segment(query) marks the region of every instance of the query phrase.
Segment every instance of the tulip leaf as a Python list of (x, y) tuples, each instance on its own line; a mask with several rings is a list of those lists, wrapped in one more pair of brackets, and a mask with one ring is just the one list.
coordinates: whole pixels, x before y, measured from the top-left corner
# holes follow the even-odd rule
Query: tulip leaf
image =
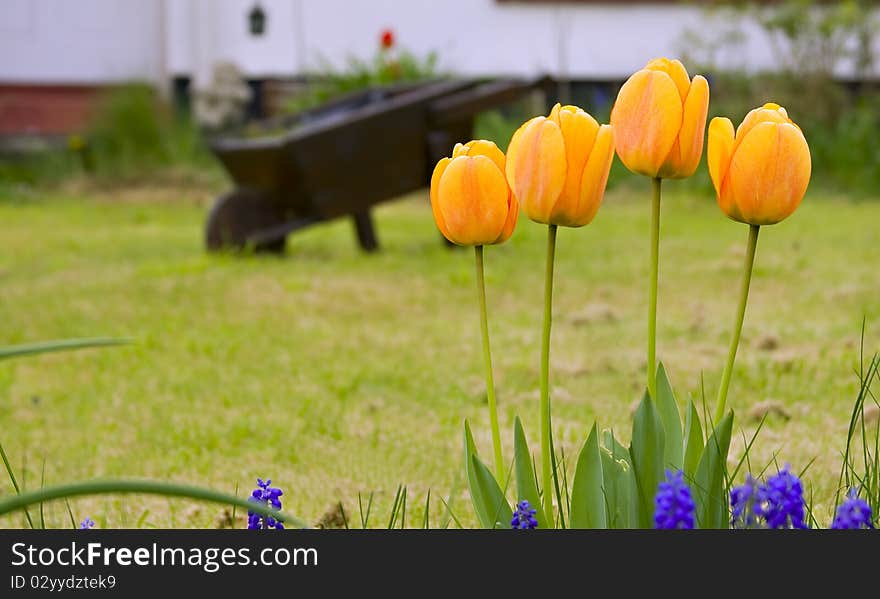
[(698, 412), (693, 401), (689, 400), (687, 405), (686, 426), (685, 425), (686, 434), (684, 442), (684, 460), (683, 469), (687, 478), (692, 479), (696, 474), (697, 469), (704, 447), (702, 426)]
[(733, 414), (731, 410), (718, 424), (707, 442), (698, 466), (692, 489), (696, 506), (696, 521), (698, 528), (711, 529), (727, 528), (728, 503), (725, 491), (725, 482), (727, 477), (726, 466), (733, 424)]
[(663, 479), (663, 467), (664, 435), (662, 419), (649, 394), (646, 392), (634, 415), (630, 452), (638, 497), (638, 525), (642, 528), (653, 528), (654, 500), (659, 484)]
[(663, 466), (676, 471), (682, 469), (683, 461), (683, 434), (680, 414), (673, 390), (664, 367), (661, 362), (656, 377), (656, 406), (663, 422), (664, 434), (664, 455)]
[(615, 459), (626, 459), (629, 463), (629, 449), (621, 444), (615, 437), (612, 430), (605, 429), (603, 432), (602, 445), (609, 450)]
[(464, 428), (465, 452), (465, 469), (467, 476), (469, 490), (471, 501), (480, 524), (484, 528), (494, 528), (494, 523), (485, 506), (477, 473), (473, 465), (472, 458), (476, 456), (476, 450), (472, 434), (467, 420), (465, 420)]
[(479, 490), (479, 495), (483, 504), (483, 512), (488, 515), (488, 524), (484, 524), (484, 528), (510, 528), (513, 515), (512, 511), (494, 476), (475, 453), (471, 458), (471, 463)]
[(615, 440), (611, 439), (610, 448), (600, 447), (603, 476), (603, 490), (606, 515), (606, 524), (608, 528), (619, 529), (637, 528), (638, 518), (638, 506), (635, 482), (627, 451)]
[(524, 431), (519, 417), (515, 417), (514, 434), (515, 464), (515, 473), (517, 488), (518, 500), (526, 500), (536, 512), (536, 518), (538, 522), (538, 528), (553, 528), (547, 520), (544, 514), (535, 476), (535, 470)]
[(0, 360), (52, 352), (66, 351), (129, 344), (131, 340), (124, 338), (111, 338), (102, 337), (98, 338), (80, 338), (49, 341), (7, 346), (0, 346)]
[(590, 433), (579, 454), (573, 484), (571, 500), (570, 521), (572, 528), (603, 529), (607, 526), (602, 460), (598, 440), (598, 429), (595, 422)]

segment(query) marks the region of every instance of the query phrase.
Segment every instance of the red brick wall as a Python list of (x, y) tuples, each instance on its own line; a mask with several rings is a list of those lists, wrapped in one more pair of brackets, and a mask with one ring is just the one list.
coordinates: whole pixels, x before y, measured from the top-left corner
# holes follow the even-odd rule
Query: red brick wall
[(47, 135), (57, 135), (80, 131), (86, 126), (100, 90), (100, 86), (62, 85), (24, 85), (0, 83), (0, 135), (19, 135), (24, 134)]

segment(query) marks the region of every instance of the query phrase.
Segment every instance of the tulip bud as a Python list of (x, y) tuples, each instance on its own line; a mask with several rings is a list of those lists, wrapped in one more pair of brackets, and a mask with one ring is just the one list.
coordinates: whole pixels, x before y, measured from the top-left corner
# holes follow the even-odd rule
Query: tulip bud
[(436, 166), (432, 176), (430, 194), (433, 213), (438, 228), (448, 240), (459, 245), (485, 245), (502, 243), (510, 237), (516, 224), (519, 209), (517, 200), (511, 192), (505, 178), (505, 155), (494, 143), (484, 140), (476, 140), (463, 144), (456, 144), (451, 158), (442, 158)]
[(709, 172), (716, 191), (719, 207), (730, 219), (753, 225), (765, 225), (774, 224), (788, 217), (799, 205), (807, 189), (811, 174), (811, 158), (808, 144), (799, 127), (789, 118), (785, 109), (776, 104), (768, 103), (749, 112), (735, 133), (729, 118), (715, 117), (710, 124), (707, 155)]
[(518, 198), (529, 218), (538, 223), (575, 227), (584, 226), (592, 221), (602, 201), (614, 152), (614, 138), (611, 126), (598, 124), (594, 118), (578, 107), (556, 104), (548, 117), (536, 117), (523, 124), (514, 134), (509, 144), (506, 175), (514, 195)]
[(709, 98), (709, 88), (706, 79), (698, 75), (691, 80), (681, 61), (659, 58), (651, 61), (642, 69), (633, 74), (621, 88), (611, 114), (611, 123), (615, 131), (616, 150), (621, 160), (628, 169), (636, 173), (655, 178), (686, 178), (694, 173), (699, 163), (702, 153)]

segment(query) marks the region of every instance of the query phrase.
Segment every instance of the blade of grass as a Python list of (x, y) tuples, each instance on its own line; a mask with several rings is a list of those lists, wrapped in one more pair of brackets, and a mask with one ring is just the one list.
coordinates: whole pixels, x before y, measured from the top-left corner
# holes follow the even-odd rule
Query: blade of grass
[(403, 492), (402, 509), (402, 513), (400, 529), (405, 529), (406, 517), (406, 513), (408, 493), (407, 487), (404, 487)]
[[(39, 505), (40, 529), (45, 530), (46, 528), (45, 521), (44, 504), (42, 501)], [(45, 471), (46, 461), (43, 457), (41, 472), (40, 489), (44, 488), (45, 484)]]
[(447, 501), (440, 495), (440, 500), (443, 504), (446, 510), (446, 512), (449, 516), (456, 524), (460, 529), (464, 528), (460, 521), (457, 517)]
[(447, 506), (445, 518), (441, 524), (441, 529), (447, 529), (452, 515), (449, 509), (451, 506), (462, 482), (461, 477), (457, 477), (454, 484), (447, 497), (446, 501), (444, 501), (444, 505)]
[(394, 500), (391, 511), (388, 526), (387, 524), (387, 529), (393, 529), (397, 518), (397, 514), (399, 509), (403, 487), (402, 485), (398, 485)]
[[(9, 461), (2, 443), (0, 443), (0, 456), (2, 459), (8, 476), (17, 495), (21, 495), (21, 490), (16, 479), (14, 471)], [(25, 516), (31, 529), (35, 528), (32, 519), (28, 510), (24, 509)]]
[(427, 530), (429, 527), (430, 500), (431, 496), (431, 491), (432, 490), (428, 489), (425, 508), (423, 524), (422, 528)]
[(361, 501), (361, 493), (358, 494), (359, 501), (359, 505), (361, 512), (361, 520), (363, 529), (367, 529), (368, 527), (372, 507), (374, 499), (374, 492), (371, 492), (368, 501), (366, 509), (366, 514), (364, 515), (363, 507)]
[[(231, 519), (233, 523), (235, 522), (237, 505), (233, 505), (232, 510)], [(239, 484), (237, 481), (234, 488), (234, 496), (238, 497), (239, 491)]]
[(558, 512), (557, 527), (564, 529), (566, 528), (565, 519), (562, 508), (562, 503), (558, 477), (558, 468), (555, 449), (553, 439), (552, 429), (550, 435), (550, 454), (552, 466), (552, 478), (556, 497), (559, 509)]
[(746, 463), (749, 471), (751, 471), (751, 466), (749, 457), (750, 451), (759, 433), (762, 429), (768, 416), (765, 414), (761, 419), (751, 439), (746, 444), (745, 434), (743, 430), (742, 432), (745, 448), (744, 453), (730, 477), (731, 480), (735, 480), (744, 462)]
[(77, 529), (78, 525), (74, 516), (71, 508), (70, 503), (66, 498), (65, 503), (70, 520), (72, 529)]

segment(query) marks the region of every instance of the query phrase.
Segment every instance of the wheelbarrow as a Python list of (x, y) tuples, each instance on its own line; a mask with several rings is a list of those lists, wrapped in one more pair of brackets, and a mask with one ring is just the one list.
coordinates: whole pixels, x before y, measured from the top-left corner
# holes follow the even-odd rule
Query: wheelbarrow
[(342, 217), (352, 217), (359, 245), (365, 251), (377, 250), (378, 243), (370, 211), (374, 205), (428, 186), (434, 163), (450, 153), (455, 142), (470, 140), (476, 114), (510, 103), (536, 90), (548, 91), (553, 81), (546, 77), (531, 80), (451, 80), (367, 90), (330, 102), (278, 124), (281, 134), (270, 137), (225, 136), (211, 140), (210, 146), (237, 186), (217, 199), (208, 213), (205, 230), (205, 243), (208, 250), (253, 248), (258, 251), (283, 252), (288, 235), (314, 224)]

